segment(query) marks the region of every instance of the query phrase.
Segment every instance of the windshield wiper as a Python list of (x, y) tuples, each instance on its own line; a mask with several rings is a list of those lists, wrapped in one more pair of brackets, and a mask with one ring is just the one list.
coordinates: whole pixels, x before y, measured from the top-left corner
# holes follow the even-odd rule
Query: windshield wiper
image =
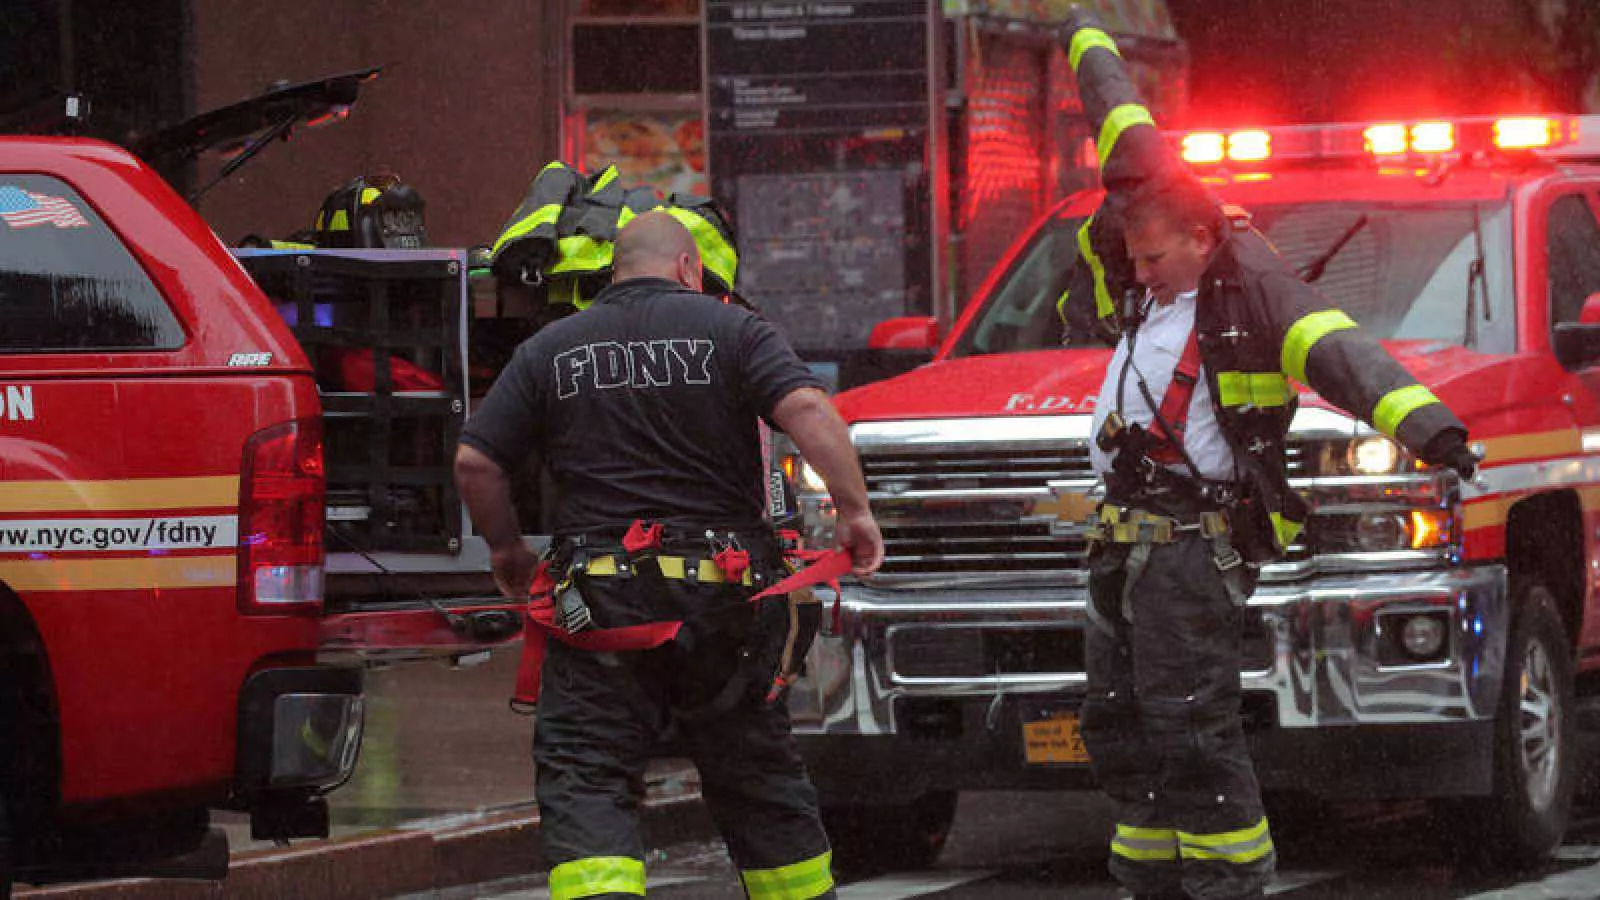
[(1481, 293), (1483, 300), (1483, 321), (1488, 322), (1493, 320), (1485, 273), (1484, 243), (1480, 207), (1475, 203), (1472, 208), (1475, 249), (1475, 256), (1469, 264), (1467, 283), (1466, 314), (1463, 343), (1468, 349), (1475, 349), (1478, 335), (1476, 311), (1477, 296)]
[(1337, 240), (1322, 253), (1299, 271), (1302, 281), (1308, 284), (1314, 283), (1322, 277), (1329, 263), (1369, 223), (1368, 215), (1363, 213)]

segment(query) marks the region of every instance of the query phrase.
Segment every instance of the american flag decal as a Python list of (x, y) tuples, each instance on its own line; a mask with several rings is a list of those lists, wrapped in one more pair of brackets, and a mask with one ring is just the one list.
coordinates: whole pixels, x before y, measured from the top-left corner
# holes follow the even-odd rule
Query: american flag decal
[(71, 202), (63, 198), (44, 194), (36, 194), (11, 185), (0, 185), (0, 219), (13, 228), (22, 228), (49, 225), (59, 228), (73, 228), (88, 227), (90, 223)]

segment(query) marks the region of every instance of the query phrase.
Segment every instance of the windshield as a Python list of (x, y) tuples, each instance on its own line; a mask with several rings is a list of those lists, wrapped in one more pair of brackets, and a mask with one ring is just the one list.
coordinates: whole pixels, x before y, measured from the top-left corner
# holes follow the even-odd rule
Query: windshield
[[(1482, 239), (1482, 278), (1473, 277), (1479, 248), (1472, 202), (1444, 204), (1320, 203), (1268, 205), (1252, 208), (1255, 224), (1298, 272), (1322, 259), (1324, 264), (1315, 289), (1380, 339), (1445, 341), (1492, 353), (1509, 353), (1515, 350), (1514, 311), (1509, 296), (1511, 261), (1508, 208), (1501, 200), (1476, 204)], [(957, 342), (952, 356), (1006, 353), (1059, 347), (1066, 336), (1055, 306), (1067, 285), (1067, 273), (1077, 257), (1076, 237), (1082, 218), (1058, 218), (1040, 231)]]

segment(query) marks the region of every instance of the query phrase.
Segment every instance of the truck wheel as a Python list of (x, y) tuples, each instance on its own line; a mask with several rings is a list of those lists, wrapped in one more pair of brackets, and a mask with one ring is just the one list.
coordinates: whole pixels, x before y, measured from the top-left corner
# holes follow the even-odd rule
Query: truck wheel
[(1516, 618), (1507, 648), (1505, 682), (1495, 725), (1493, 795), (1443, 803), (1444, 822), (1465, 853), (1508, 869), (1535, 866), (1547, 860), (1559, 846), (1566, 830), (1575, 782), (1573, 670), (1567, 638), (1552, 592), (1541, 582), (1530, 580), (1514, 591)]
[(822, 808), (822, 817), (832, 845), (834, 865), (838, 869), (855, 872), (928, 868), (932, 865), (945, 845), (955, 814), (957, 793), (952, 790), (926, 793), (909, 804), (866, 806), (830, 806)]

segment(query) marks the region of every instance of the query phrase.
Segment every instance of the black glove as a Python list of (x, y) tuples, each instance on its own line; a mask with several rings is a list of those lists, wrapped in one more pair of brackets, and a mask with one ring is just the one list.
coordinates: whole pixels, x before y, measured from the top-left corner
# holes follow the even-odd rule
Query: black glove
[(1468, 445), (1463, 434), (1457, 429), (1451, 429), (1437, 435), (1429, 441), (1421, 457), (1427, 462), (1449, 468), (1457, 472), (1463, 481), (1470, 481), (1474, 477), (1480, 458)]
[(1447, 452), (1443, 461), (1443, 465), (1456, 471), (1463, 481), (1472, 481), (1481, 458), (1464, 443), (1460, 443)]

